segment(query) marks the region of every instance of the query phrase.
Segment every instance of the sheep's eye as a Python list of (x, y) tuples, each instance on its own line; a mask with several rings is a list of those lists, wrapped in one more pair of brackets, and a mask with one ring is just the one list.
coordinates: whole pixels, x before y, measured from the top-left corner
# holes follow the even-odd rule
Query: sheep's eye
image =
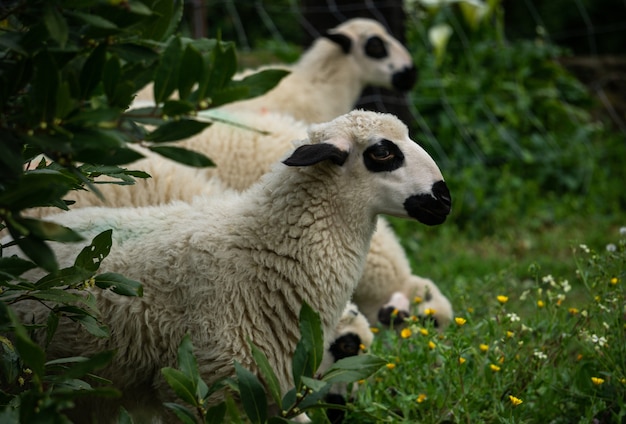
[(372, 159), (379, 161), (384, 161), (392, 159), (394, 155), (393, 154), (387, 147), (383, 145), (379, 145), (374, 149), (372, 149), (369, 153)]
[(383, 58), (387, 56), (387, 50), (384, 41), (380, 37), (376, 36), (371, 36), (367, 41), (365, 45), (365, 52), (367, 56), (377, 59)]
[(390, 172), (401, 167), (404, 163), (404, 155), (397, 145), (391, 141), (386, 139), (383, 139), (366, 149), (364, 153), (364, 161), (367, 168), (368, 169), (373, 172)]

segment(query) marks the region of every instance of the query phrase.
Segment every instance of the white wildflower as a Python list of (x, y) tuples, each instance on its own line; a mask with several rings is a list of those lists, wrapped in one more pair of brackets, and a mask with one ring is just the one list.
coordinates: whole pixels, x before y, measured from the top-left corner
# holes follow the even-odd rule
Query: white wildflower
[(580, 244), (579, 246), (581, 250), (585, 252), (585, 253), (589, 253), (590, 251), (590, 250), (586, 244)]
[(511, 322), (515, 322), (520, 321), (520, 317), (517, 314), (513, 313), (509, 313), (508, 312), (507, 317), (510, 321)]
[(561, 282), (561, 286), (564, 292), (567, 293), (571, 290), (571, 286), (568, 281), (569, 280), (564, 280)]
[(600, 347), (604, 347), (607, 342), (607, 339), (603, 336), (599, 337), (595, 334), (592, 334), (590, 337), (590, 341), (595, 344), (599, 345)]
[(606, 245), (606, 250), (609, 252), (616, 252), (617, 248), (615, 244), (611, 243), (610, 243)]
[(622, 236), (626, 236), (626, 226), (622, 227), (620, 227), (619, 232), (620, 235)]
[(545, 284), (547, 284), (554, 285), (555, 281), (552, 275), (550, 273), (542, 278), (542, 282)]
[(534, 356), (541, 360), (543, 360), (547, 359), (547, 355), (543, 352), (539, 350), (535, 349), (533, 353)]

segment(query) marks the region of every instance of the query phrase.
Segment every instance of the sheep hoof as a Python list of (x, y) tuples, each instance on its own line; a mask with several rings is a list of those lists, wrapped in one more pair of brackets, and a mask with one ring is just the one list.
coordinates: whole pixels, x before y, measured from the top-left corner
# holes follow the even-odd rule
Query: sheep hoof
[(403, 324), (406, 319), (410, 316), (408, 312), (402, 310), (398, 310), (392, 306), (380, 308), (378, 315), (378, 319), (382, 324), (387, 326), (391, 325), (395, 326)]

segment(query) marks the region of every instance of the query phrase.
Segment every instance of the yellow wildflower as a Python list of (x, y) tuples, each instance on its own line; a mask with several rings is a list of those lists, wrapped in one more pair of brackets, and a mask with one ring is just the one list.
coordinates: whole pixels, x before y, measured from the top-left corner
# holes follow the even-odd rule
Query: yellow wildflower
[(610, 282), (612, 285), (616, 285), (619, 281), (619, 279), (615, 277), (611, 278)]
[(459, 357), (458, 361), (460, 365), (464, 364), (466, 361), (466, 359), (461, 356), (462, 357)]
[(543, 308), (545, 305), (544, 301), (540, 300), (537, 301), (537, 305), (539, 308)]
[(502, 369), (498, 366), (494, 364), (490, 364), (490, 368), (493, 372), (497, 372), (501, 370)]
[(467, 322), (466, 319), (465, 319), (461, 317), (456, 317), (455, 320), (456, 324), (460, 326), (462, 326)]
[(418, 296), (415, 296), (413, 300), (414, 302), (414, 303), (418, 304), (422, 302), (423, 301), (422, 297)]
[(479, 347), (482, 352), (487, 352), (489, 350), (489, 346), (486, 344), (480, 344)]
[(575, 315), (579, 313), (579, 310), (576, 308), (572, 307), (568, 309), (568, 311), (571, 315)]
[(497, 298), (498, 302), (501, 302), (499, 303), (503, 304), (507, 303), (509, 299), (508, 296), (500, 295), (498, 295)]
[(420, 330), (419, 330), (421, 334), (425, 336), (429, 334), (428, 330), (424, 328), (420, 328)]
[(474, 312), (474, 308), (472, 307), (468, 307), (467, 310), (469, 313), (473, 313)]
[(417, 403), (421, 403), (425, 401), (427, 398), (426, 394), (420, 393), (416, 399)]
[(582, 354), (578, 354), (576, 360), (576, 361), (580, 361), (583, 357), (583, 356)]
[(510, 331), (506, 331), (506, 334), (507, 338), (511, 338), (513, 337), (515, 333), (509, 330)]
[(361, 351), (365, 351), (366, 350), (366, 346), (364, 344), (360, 344), (359, 347), (359, 348)]
[(436, 312), (436, 310), (431, 308), (426, 308), (424, 312), (426, 316), (431, 316), (435, 314)]
[(404, 328), (401, 332), (401, 337), (405, 339), (410, 337), (412, 335), (412, 331), (408, 328)]
[(517, 406), (524, 402), (523, 401), (515, 396), (509, 395), (509, 398), (513, 406)]
[(434, 342), (430, 341), (429, 341), (428, 345), (429, 349), (433, 350), (434, 348), (435, 350), (436, 344)]
[(605, 380), (601, 378), (597, 377), (591, 377), (591, 379), (594, 385), (598, 385), (598, 386), (604, 383)]
[(505, 360), (505, 357), (503, 356), (501, 356), (498, 361), (500, 364), (503, 364)]
[(392, 363), (387, 363), (386, 365), (387, 369), (391, 370), (395, 368), (396, 366), (396, 364)]
[(379, 332), (379, 328), (375, 327), (371, 327), (370, 330), (373, 331), (371, 332), (375, 334)]

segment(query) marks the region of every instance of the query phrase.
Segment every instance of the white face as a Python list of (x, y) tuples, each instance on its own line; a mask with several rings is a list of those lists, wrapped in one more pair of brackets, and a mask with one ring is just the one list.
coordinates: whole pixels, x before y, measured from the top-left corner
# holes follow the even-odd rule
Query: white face
[(417, 73), (411, 55), (401, 43), (387, 32), (385, 28), (376, 21), (361, 19), (354, 19), (339, 27), (338, 32), (345, 34), (352, 40), (349, 53), (353, 57), (358, 69), (362, 73), (361, 78), (365, 85), (378, 86), (403, 91), (407, 91), (413, 87), (417, 77)]
[(450, 194), (439, 169), (434, 161), (423, 148), (407, 137), (401, 140), (394, 140), (380, 137), (372, 139), (362, 154), (363, 165), (367, 171), (371, 172), (378, 190), (374, 205), (376, 212), (405, 218), (413, 218), (427, 225), (436, 225), (443, 222), (450, 211)]
[(451, 201), (450, 194), (437, 165), (427, 152), (408, 137), (408, 131), (405, 125), (393, 115), (362, 111), (353, 111), (330, 122), (311, 126), (309, 136), (313, 144), (300, 146), (284, 163), (291, 166), (307, 166), (329, 161), (335, 164), (341, 176), (340, 181), (343, 190), (347, 195), (354, 193), (354, 202), (369, 209), (372, 215), (387, 214), (404, 218), (412, 218), (428, 225), (437, 225), (444, 222), (451, 209)]

